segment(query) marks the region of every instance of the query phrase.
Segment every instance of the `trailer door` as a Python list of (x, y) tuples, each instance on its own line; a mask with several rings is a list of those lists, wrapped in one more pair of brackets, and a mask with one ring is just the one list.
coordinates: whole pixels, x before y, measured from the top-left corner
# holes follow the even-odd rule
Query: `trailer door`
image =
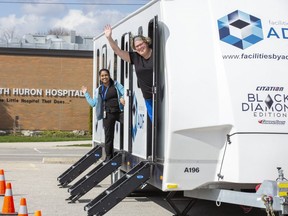
[[(132, 102), (131, 97), (133, 88), (132, 81), (132, 77), (134, 76), (131, 76), (132, 71), (131, 66), (128, 62), (121, 60), (121, 75), (124, 79), (124, 93), (125, 97), (124, 116), (124, 123), (123, 121), (124, 128), (123, 130), (124, 134), (123, 138), (124, 136), (123, 150), (127, 151), (131, 153), (132, 151), (131, 127), (132, 123), (131, 122), (132, 116), (131, 118), (132, 112)], [(121, 41), (121, 49), (124, 50), (129, 51), (129, 43), (130, 33), (126, 33), (122, 36)]]
[(155, 16), (153, 20), (150, 21), (149, 26), (149, 35), (152, 39), (153, 43), (153, 48), (152, 46), (153, 52), (153, 103), (153, 111), (152, 128), (151, 151), (151, 155), (154, 162), (157, 155), (157, 139), (158, 141), (157, 134), (158, 116), (159, 106), (158, 108), (159, 95), (160, 89), (157, 88), (161, 85), (159, 85), (159, 59), (160, 55), (159, 48), (159, 41), (158, 20), (158, 16)]

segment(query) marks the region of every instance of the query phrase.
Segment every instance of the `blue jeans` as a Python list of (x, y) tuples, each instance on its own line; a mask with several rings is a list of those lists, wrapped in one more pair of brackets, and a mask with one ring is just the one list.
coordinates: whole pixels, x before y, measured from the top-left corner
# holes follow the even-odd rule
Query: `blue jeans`
[(151, 122), (152, 122), (152, 119), (153, 115), (152, 117), (153, 113), (152, 100), (153, 99), (145, 99), (145, 102), (148, 114), (149, 117)]

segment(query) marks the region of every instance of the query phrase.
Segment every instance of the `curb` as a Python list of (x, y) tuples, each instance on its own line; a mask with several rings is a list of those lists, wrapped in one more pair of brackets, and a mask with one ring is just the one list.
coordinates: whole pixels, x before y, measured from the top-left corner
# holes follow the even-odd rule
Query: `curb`
[(51, 164), (73, 164), (77, 162), (80, 158), (81, 157), (64, 157), (66, 158), (60, 157), (43, 157), (42, 162), (42, 163)]

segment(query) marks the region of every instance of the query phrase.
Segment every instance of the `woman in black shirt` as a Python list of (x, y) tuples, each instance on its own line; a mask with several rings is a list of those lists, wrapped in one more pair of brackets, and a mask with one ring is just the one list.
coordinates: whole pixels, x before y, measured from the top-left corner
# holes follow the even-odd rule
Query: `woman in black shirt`
[(124, 91), (124, 87), (118, 82), (111, 79), (109, 70), (105, 69), (100, 69), (99, 73), (101, 84), (95, 91), (95, 97), (92, 99), (87, 91), (87, 87), (82, 86), (82, 90), (88, 103), (89, 103), (91, 107), (96, 107), (96, 112), (97, 120), (103, 119), (104, 130), (105, 136), (105, 149), (106, 157), (105, 161), (109, 160), (113, 157), (113, 153), (114, 147), (113, 148), (115, 126), (116, 120), (123, 124), (123, 106), (125, 105), (125, 101), (123, 97)]
[(145, 100), (148, 116), (152, 122), (152, 97), (153, 75), (153, 52), (149, 45), (151, 44), (151, 40), (149, 37), (145, 37), (141, 35), (133, 37), (131, 43), (132, 48), (137, 52), (128, 52), (120, 49), (117, 44), (112, 37), (112, 29), (110, 25), (106, 25), (104, 31), (105, 35), (111, 47), (117, 56), (118, 55), (121, 59), (132, 64), (134, 64), (138, 80), (143, 96)]

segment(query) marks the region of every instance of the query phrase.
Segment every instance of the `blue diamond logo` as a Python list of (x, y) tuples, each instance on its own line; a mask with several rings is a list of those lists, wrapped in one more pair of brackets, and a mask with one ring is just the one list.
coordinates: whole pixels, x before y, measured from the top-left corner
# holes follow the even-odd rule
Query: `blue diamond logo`
[(218, 20), (218, 25), (220, 40), (227, 43), (244, 50), (245, 49), (257, 43), (263, 39), (263, 34), (261, 20), (258, 18), (238, 10), (237, 10), (219, 19)]

